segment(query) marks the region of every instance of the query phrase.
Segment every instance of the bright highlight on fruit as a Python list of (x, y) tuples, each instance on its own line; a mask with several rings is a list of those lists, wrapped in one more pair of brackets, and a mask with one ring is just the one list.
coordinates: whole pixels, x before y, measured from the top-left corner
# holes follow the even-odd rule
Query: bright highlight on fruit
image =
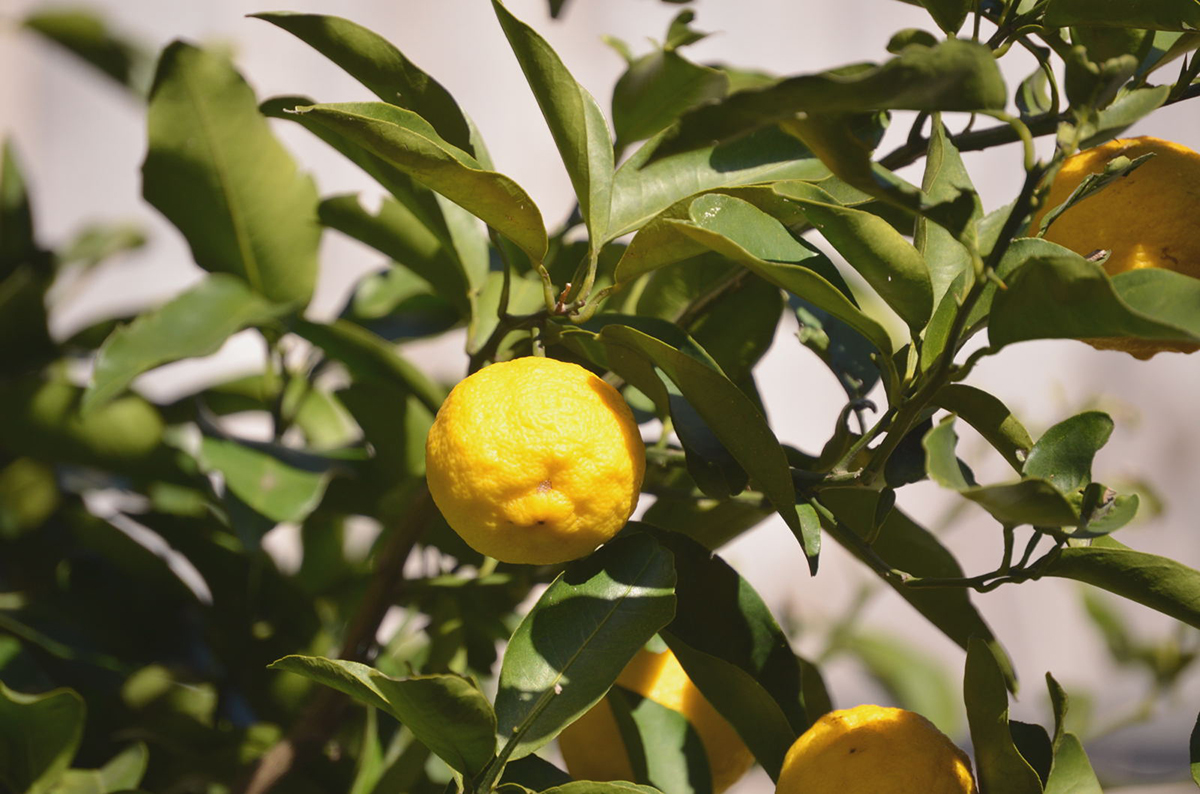
[[(1068, 209), (1049, 226), (1044, 237), (1087, 257), (1097, 251), (1110, 251), (1103, 268), (1111, 275), (1142, 268), (1162, 268), (1200, 279), (1200, 184), (1200, 153), (1166, 140), (1146, 136), (1129, 139), (1119, 139), (1079, 152), (1066, 160), (1054, 180), (1045, 201), (1032, 223), (1035, 231), (1046, 213), (1063, 203), (1089, 174), (1101, 173), (1112, 159), (1123, 155), (1131, 160), (1152, 152), (1154, 156), (1127, 175)], [(1196, 346), (1132, 339), (1085, 339), (1096, 348), (1124, 350), (1143, 360), (1165, 350), (1193, 352)]]
[(579, 365), (541, 357), (527, 357), (488, 366), (458, 383), (441, 407), (426, 442), (427, 481), (432, 497), (450, 526), (475, 550), (508, 563), (553, 564), (585, 556), (621, 529), (637, 504), (645, 466), (645, 448), (630, 409), (615, 389)]
[(866, 704), (849, 709), (830, 712), (819, 719), (793, 744), (786, 756), (777, 784), (776, 794), (973, 794), (977, 793), (968, 757), (931, 723), (919, 714), (901, 709)]
[[(672, 652), (654, 653), (643, 649), (628, 663), (617, 680), (617, 685), (683, 715), (697, 732), (708, 758), (713, 794), (720, 794), (734, 784), (753, 764), (754, 758), (733, 728), (702, 695), (689, 678)], [(559, 734), (559, 743), (568, 772), (577, 780), (609, 781), (616, 780), (634, 781), (635, 775), (608, 696)]]

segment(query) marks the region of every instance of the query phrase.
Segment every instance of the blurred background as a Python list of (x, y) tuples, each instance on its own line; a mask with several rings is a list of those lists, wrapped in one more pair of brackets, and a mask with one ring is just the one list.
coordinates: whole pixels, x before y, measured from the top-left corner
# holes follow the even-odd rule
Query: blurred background
[[(28, 13), (60, 5), (27, 0), (0, 0), (0, 133), (16, 140), (32, 192), (37, 225), (52, 247), (93, 221), (127, 222), (145, 230), (148, 244), (131, 254), (65, 280), (53, 296), (52, 331), (60, 339), (101, 318), (123, 315), (163, 301), (201, 278), (182, 237), (141, 199), (140, 171), (147, 141), (142, 106), (136, 99), (53, 45), (18, 27)], [(1147, 609), (1058, 579), (975, 595), (975, 600), (1014, 659), (1023, 684), (1014, 717), (1046, 724), (1050, 714), (1042, 678), (1050, 670), (1072, 696), (1072, 711), (1099, 773), (1128, 792), (1185, 792), (1188, 736), (1200, 705), (1200, 664), (1168, 680), (1173, 656), (1200, 650), (1200, 634)], [(1117, 431), (1097, 459), (1095, 479), (1142, 494), (1142, 515), (1120, 538), (1128, 544), (1200, 568), (1200, 422), (1196, 414), (1200, 359), (1165, 353), (1147, 362), (1073, 342), (1033, 342), (984, 359), (970, 380), (1004, 399), (1036, 438), (1045, 428), (1087, 407), (1111, 412)], [(826, 544), (818, 577), (808, 578), (799, 547), (777, 518), (744, 535), (721, 553), (757, 587), (803, 652), (821, 662), (836, 704), (915, 702), (960, 742), (966, 735), (961, 700), (962, 652), (834, 544)], [(499, 169), (529, 191), (553, 228), (573, 205), (572, 191), (540, 112), (485, 0), (340, 0), (288, 0), (286, 10), (338, 13), (380, 33), (446, 86), (479, 125)], [(696, 27), (716, 34), (689, 48), (689, 58), (791, 74), (886, 57), (887, 40), (901, 27), (935, 28), (922, 9), (891, 0), (695, 0)], [(367, 90), (291, 35), (245, 14), (279, 9), (256, 0), (88, 0), (115, 30), (155, 51), (179, 37), (228, 50), (260, 98), (299, 92), (327, 102), (370, 99)], [(509, 0), (509, 8), (544, 34), (580, 82), (606, 107), (625, 63), (600, 37), (615, 35), (640, 55), (682, 7), (650, 0), (574, 0), (552, 21), (545, 0)], [(796, 322), (787, 315), (757, 376), (771, 422), (781, 440), (812, 451), (823, 443), (845, 399), (844, 391), (795, 337)], [(1000, 554), (1000, 528), (981, 510), (929, 482), (902, 489), (899, 505), (941, 535), (969, 573), (993, 569)], [(154, 401), (166, 401), (196, 384), (260, 367), (265, 347), (255, 332), (243, 332), (211, 359), (171, 365), (138, 380), (137, 389)], [(323, 196), (359, 191), (370, 208), (382, 192), (368, 177), (297, 125), (272, 122), (303, 168), (313, 172)], [(381, 256), (331, 230), (323, 241), (321, 281), (309, 315), (334, 317), (359, 277), (383, 264)], [(1024, 176), (1018, 146), (964, 155), (987, 211), (1013, 199)], [(1160, 110), (1126, 133), (1167, 138), (1200, 150), (1200, 104), (1191, 101)], [(453, 383), (466, 372), (461, 333), (405, 346), (405, 355), (438, 378)], [(960, 425), (962, 450), (982, 482), (1004, 477), (1005, 467)], [(1011, 87), (1033, 71), (1034, 59), (1015, 51), (1001, 62)], [(906, 135), (911, 118), (899, 113), (881, 149), (887, 152)], [(770, 779), (756, 771), (734, 793), (771, 791)], [(950, 131), (961, 129), (968, 119), (950, 116)], [(921, 164), (900, 173), (919, 182)], [(256, 433), (255, 417), (246, 417), (242, 431)], [(287, 542), (275, 543), (277, 555), (287, 558)], [(1046, 137), (1037, 143), (1044, 154), (1054, 142)]]

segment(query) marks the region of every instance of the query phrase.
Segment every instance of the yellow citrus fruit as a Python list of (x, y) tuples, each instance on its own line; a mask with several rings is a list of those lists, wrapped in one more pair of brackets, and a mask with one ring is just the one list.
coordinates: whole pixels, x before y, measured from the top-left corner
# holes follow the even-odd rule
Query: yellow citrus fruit
[(854, 708), (826, 713), (798, 738), (786, 755), (776, 788), (777, 794), (971, 794), (977, 793), (968, 757), (931, 723), (919, 714), (901, 709), (861, 704)]
[[(1068, 209), (1049, 226), (1044, 238), (1087, 256), (1099, 250), (1111, 251), (1103, 267), (1111, 275), (1142, 268), (1162, 268), (1200, 279), (1200, 227), (1195, 219), (1200, 216), (1200, 154), (1182, 145), (1153, 137), (1118, 139), (1080, 152), (1067, 159), (1055, 178), (1043, 206), (1036, 215), (1031, 228), (1036, 231), (1044, 214), (1063, 203), (1088, 174), (1101, 173), (1112, 159), (1122, 155), (1132, 160), (1152, 152), (1154, 156), (1129, 174)], [(1119, 338), (1084, 340), (1101, 349), (1120, 349), (1144, 359), (1164, 350), (1195, 351), (1195, 345)]]
[(637, 504), (645, 466), (645, 448), (629, 407), (613, 387), (578, 365), (542, 357), (527, 357), (488, 366), (460, 382), (442, 404), (425, 443), (429, 491), (449, 525), (474, 549), (504, 562), (546, 564), (561, 562), (585, 556), (620, 530)]
[[(658, 704), (682, 714), (694, 728), (701, 741), (708, 759), (714, 794), (720, 794), (736, 782), (753, 764), (754, 758), (734, 729), (703, 696), (689, 678), (672, 652), (654, 653), (643, 649), (630, 661), (616, 681), (618, 685)], [(559, 735), (559, 745), (568, 770), (576, 780), (634, 780), (634, 772), (607, 696)]]

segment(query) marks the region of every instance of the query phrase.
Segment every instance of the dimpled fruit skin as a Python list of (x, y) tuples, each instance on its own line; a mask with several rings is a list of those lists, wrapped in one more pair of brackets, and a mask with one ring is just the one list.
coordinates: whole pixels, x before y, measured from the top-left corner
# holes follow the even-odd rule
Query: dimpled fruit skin
[(832, 712), (821, 717), (793, 744), (785, 758), (776, 790), (778, 794), (977, 794), (969, 759), (943, 734), (921, 715), (900, 709), (868, 705)]
[[(1086, 256), (1099, 249), (1111, 252), (1103, 267), (1111, 275), (1142, 268), (1162, 268), (1200, 279), (1200, 188), (1200, 153), (1170, 141), (1146, 136), (1129, 139), (1118, 139), (1080, 152), (1067, 159), (1055, 178), (1045, 202), (1034, 218), (1031, 228), (1036, 231), (1044, 214), (1063, 203), (1088, 174), (1102, 172), (1109, 161), (1121, 155), (1132, 160), (1150, 152), (1155, 155), (1127, 176), (1107, 185), (1102, 191), (1076, 204), (1057, 218), (1046, 231), (1045, 238)], [(1085, 340), (1097, 348), (1123, 350), (1143, 359), (1165, 350), (1191, 352), (1197, 348), (1193, 345), (1121, 338)]]
[[(617, 679), (618, 685), (684, 715), (700, 737), (708, 758), (714, 794), (719, 794), (734, 784), (753, 764), (754, 758), (730, 724), (712, 707), (687, 676), (674, 654), (669, 651), (658, 653), (642, 650), (630, 661)], [(559, 737), (560, 748), (569, 772), (576, 780), (632, 780), (634, 775), (609, 700), (605, 698), (562, 732)]]
[(550, 564), (585, 556), (620, 530), (637, 504), (645, 463), (644, 446), (631, 411), (617, 390), (580, 366), (542, 357), (527, 357), (488, 366), (460, 382), (442, 404), (425, 444), (429, 491), (449, 525), (475, 550), (504, 562)]

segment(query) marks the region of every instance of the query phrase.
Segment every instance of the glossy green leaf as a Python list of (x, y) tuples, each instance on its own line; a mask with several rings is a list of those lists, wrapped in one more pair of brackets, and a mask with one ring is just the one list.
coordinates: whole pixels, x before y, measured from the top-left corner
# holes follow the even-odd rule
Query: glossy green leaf
[(1130, 91), (1122, 91), (1111, 104), (1099, 111), (1094, 121), (1084, 127), (1086, 137), (1080, 143), (1081, 148), (1092, 147), (1103, 143), (1122, 133), (1127, 128), (1163, 105), (1170, 96), (1170, 86), (1158, 86), (1137, 88)]
[(224, 274), (214, 273), (159, 308), (142, 314), (129, 324), (120, 327), (110, 335), (98, 352), (92, 380), (83, 399), (83, 410), (90, 411), (121, 394), (138, 375), (169, 362), (213, 354), (233, 334), (246, 327), (268, 321), (280, 313), (280, 309), (268, 303), (239, 279)]
[(471, 290), (469, 280), (453, 250), (444, 246), (433, 231), (402, 203), (385, 198), (378, 212), (373, 214), (364, 209), (357, 195), (343, 195), (324, 199), (319, 206), (318, 213), (322, 223), (366, 244), (387, 255), (398, 264), (409, 269), (429, 284), (435, 293), (447, 300), (463, 315), (470, 314)]
[(83, 733), (85, 708), (83, 699), (73, 690), (59, 689), (41, 695), (29, 695), (14, 691), (0, 682), (0, 780), (9, 790), (26, 794), (44, 794), (50, 791), (70, 764), (79, 745)]
[(1076, 25), (1087, 25), (1164, 30), (1195, 30), (1200, 28), (1200, 5), (1193, 0), (1142, 0), (1133, 4), (1122, 0), (1050, 0), (1045, 13), (1045, 24), (1057, 27)]
[(802, 533), (795, 507), (795, 494), (785, 454), (763, 416), (749, 399), (719, 371), (651, 336), (629, 327), (615, 325), (604, 328), (598, 339), (607, 345), (615, 344), (633, 350), (652, 361), (677, 387), (724, 446), (757, 484), (794, 533), (801, 537)]
[(128, 791), (137, 788), (145, 774), (149, 759), (149, 755), (146, 745), (139, 742), (120, 753), (99, 769), (68, 769), (52, 790), (57, 794), (109, 794)]
[(321, 230), (316, 221), (317, 192), (311, 179), (298, 171), (291, 157), (272, 134), (249, 87), (227, 59), (178, 41), (167, 47), (160, 60), (149, 104), (149, 150), (142, 168), (144, 197), (183, 233), (198, 265), (209, 271), (230, 273), (244, 279), (255, 292), (279, 303), (306, 303), (312, 293), (317, 275), (317, 249)]
[(350, 372), (356, 382), (393, 384), (401, 386), (410, 391), (432, 412), (436, 413), (446, 393), (418, 369), (400, 356), (393, 346), (369, 331), (345, 320), (337, 320), (330, 324), (322, 324), (298, 320), (291, 323), (290, 329), (323, 350), (328, 356), (341, 362)]
[(989, 325), (989, 341), (997, 347), (1025, 340), (1045, 338), (1108, 338), (1119, 337), (1200, 344), (1200, 318), (1192, 308), (1200, 301), (1200, 282), (1182, 274), (1160, 269), (1139, 269), (1110, 278), (1101, 266), (1063, 250), (1059, 255), (1034, 255), (1004, 278), (1007, 288), (995, 294)]
[(731, 723), (772, 778), (777, 777), (783, 758), (793, 741), (811, 722), (805, 710), (802, 668), (785, 635), (758, 594), (732, 567), (705, 547), (680, 535), (666, 534), (662, 541), (673, 554), (678, 575), (676, 615), (662, 635), (704, 697)]
[(36, 243), (28, 190), (14, 143), (6, 136), (0, 158), (0, 280), (6, 279), (21, 264), (37, 264), (39, 249)]
[[(830, 176), (827, 167), (795, 138), (772, 127), (763, 129), (736, 140), (705, 146), (667, 158), (650, 160), (656, 141), (651, 141), (638, 150), (618, 169), (614, 179), (609, 238), (613, 238), (642, 228), (678, 202), (705, 191), (792, 179), (820, 179)], [(678, 217), (686, 217), (686, 208)]]
[(976, 773), (982, 789), (990, 794), (1041, 794), (1043, 787), (1037, 774), (1027, 760), (1022, 757), (1013, 741), (1009, 723), (1009, 706), (1003, 671), (991, 648), (980, 639), (972, 638), (968, 650), (963, 690), (976, 762)]
[(708, 306), (706, 311), (690, 326), (690, 333), (700, 346), (707, 351), (731, 380), (740, 385), (744, 384), (772, 344), (784, 307), (783, 295), (778, 287), (758, 278), (745, 278), (739, 286), (729, 290), (719, 299)]
[(574, 188), (582, 217), (589, 231), (589, 238), (597, 251), (609, 228), (614, 166), (613, 142), (602, 112), (593, 97), (578, 84), (549, 44), (530, 27), (512, 15), (499, 0), (493, 0), (493, 8), (546, 120)]
[(884, 64), (854, 64), (817, 74), (787, 78), (765, 88), (734, 93), (722, 101), (697, 108), (683, 115), (675, 129), (659, 142), (654, 154), (655, 159), (731, 138), (799, 114), (839, 114), (888, 109), (939, 111), (1003, 110), (1007, 100), (1007, 91), (991, 50), (980, 44), (952, 38), (933, 47), (911, 46)]
[(1044, 570), (1045, 575), (1074, 579), (1103, 589), (1163, 613), (1191, 626), (1200, 628), (1200, 572), (1169, 558), (1133, 550), (1107, 538), (1092, 542), (1092, 546), (1065, 548)]
[(227, 488), (247, 505), (263, 516), (276, 522), (300, 522), (315, 509), (320, 502), (332, 472), (331, 462), (326, 459), (271, 445), (205, 437), (202, 443), (201, 457), (207, 467), (222, 474)]
[[(728, 259), (742, 265), (761, 278), (810, 302), (842, 321), (860, 333), (881, 351), (881, 361), (891, 361), (891, 338), (880, 324), (859, 309), (839, 286), (845, 284), (828, 259), (813, 248), (791, 238), (779, 223), (744, 201), (728, 196), (710, 194), (693, 201), (690, 222), (668, 221), (681, 233)], [(618, 279), (622, 275), (618, 265)]]
[[(695, 64), (677, 53), (668, 41), (666, 46), (631, 62), (614, 87), (612, 105), (612, 117), (618, 147), (653, 136), (670, 126), (684, 111), (704, 102), (723, 98), (729, 89), (729, 78), (721, 70)], [(676, 19), (692, 18), (693, 12), (684, 10)]]
[(23, 26), (62, 47), (138, 96), (144, 96), (149, 85), (153, 70), (153, 57), (135, 43), (115, 33), (102, 18), (86, 8), (47, 8), (32, 13), (22, 21)]
[(808, 219), (897, 313), (915, 333), (925, 326), (933, 310), (933, 294), (930, 270), (920, 252), (889, 224), (879, 216), (835, 203), (828, 195), (816, 187), (793, 181), (776, 185), (776, 192), (788, 199), (800, 203)]
[(500, 736), (504, 742), (515, 736), (517, 740), (512, 759), (528, 755), (554, 738), (564, 727), (592, 707), (611, 686), (627, 662), (674, 615), (676, 577), (671, 554), (648, 535), (641, 534), (615, 540), (583, 560), (570, 564), (545, 592), (511, 636), (501, 667), (496, 705)]
[(993, 446), (1019, 474), (1022, 470), (1033, 442), (1028, 432), (1005, 405), (992, 394), (966, 384), (957, 383), (943, 386), (933, 398), (934, 404), (957, 415), (969, 424)]
[(1096, 453), (1108, 440), (1115, 426), (1110, 416), (1100, 411), (1088, 411), (1069, 418), (1053, 426), (1040, 437), (1029, 453), (1023, 471), (1026, 476), (1041, 478), (1051, 483), (1065, 494), (1091, 483), (1091, 464)]
[(1066, 732), (1055, 742), (1054, 761), (1045, 788), (1045, 794), (1104, 794), (1099, 781), (1089, 761), (1081, 741), (1074, 733)]
[(920, 0), (921, 5), (925, 7), (941, 29), (950, 36), (954, 35), (962, 26), (968, 14), (974, 6), (972, 0)]
[(929, 476), (941, 486), (964, 492), (975, 485), (965, 467), (957, 457), (956, 452), (957, 436), (953, 429), (953, 415), (941, 421), (924, 435), (922, 443), (926, 453), (926, 465)]
[[(888, 513), (872, 548), (879, 557), (892, 567), (920, 577), (963, 577), (962, 568), (952, 554), (930, 532), (914, 522), (900, 510), (894, 509)], [(928, 590), (907, 587), (889, 579), (891, 587), (954, 642), (966, 650), (970, 638), (982, 638), (1000, 659), (1009, 689), (1016, 691), (1016, 678), (1012, 666), (989, 627), (972, 603), (968, 591), (957, 589)], [(863, 546), (845, 533), (853, 533), (861, 540), (869, 535), (874, 518), (877, 498), (865, 498), (858, 492), (831, 490), (821, 493), (822, 521), (828, 534), (862, 561), (865, 557)]]
[(297, 107), (296, 112), (309, 115), (313, 120), (382, 159), (427, 187), (441, 194), (495, 228), (538, 262), (544, 256), (547, 246), (545, 227), (539, 210), (523, 189), (508, 177), (487, 169), (468, 153), (443, 140), (429, 123), (411, 111), (381, 102), (364, 102)]
[(429, 122), (442, 139), (482, 160), (473, 127), (449, 92), (431, 76), (410, 61), (390, 42), (366, 28), (346, 19), (328, 15), (287, 12), (269, 12), (249, 15), (271, 23), (291, 33), (327, 57), (368, 88), (384, 102), (411, 110)]
[(1052, 483), (1039, 479), (1025, 479), (1012, 483), (971, 488), (962, 492), (964, 496), (979, 504), (1001, 523), (1014, 526), (1026, 524), (1041, 526), (1074, 526), (1080, 523), (1080, 517), (1077, 510)]
[(349, 695), (360, 702), (381, 709), (401, 722), (423, 743), (453, 768), (468, 776), (476, 775), (491, 761), (495, 753), (495, 715), (486, 697), (470, 679), (454, 674), (415, 676), (402, 679), (393, 678), (361, 663), (315, 657), (292, 655), (275, 662), (269, 667), (302, 675)]
[(619, 685), (610, 690), (608, 699), (615, 713), (620, 709), (628, 713), (628, 730), (621, 730), (621, 739), (630, 758), (643, 761), (645, 775), (633, 764), (636, 780), (641, 780), (664, 793), (712, 794), (712, 784), (708, 758), (699, 734), (684, 715), (672, 709), (622, 689)]

